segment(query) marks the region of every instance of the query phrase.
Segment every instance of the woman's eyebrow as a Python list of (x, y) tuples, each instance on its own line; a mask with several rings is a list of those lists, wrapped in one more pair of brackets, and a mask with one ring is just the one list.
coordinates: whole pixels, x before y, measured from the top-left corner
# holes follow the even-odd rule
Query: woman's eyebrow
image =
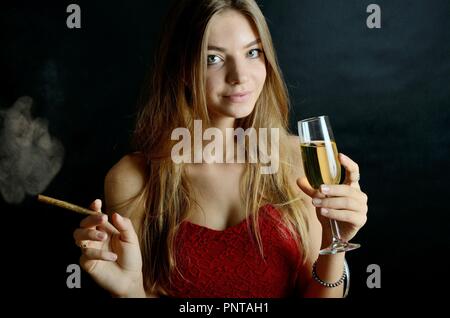
[[(213, 50), (220, 51), (225, 53), (226, 51), (226, 49), (224, 48), (212, 45), (208, 45), (208, 50)], [(259, 38), (255, 40), (250, 42), (251, 43), (246, 44), (243, 48), (248, 48), (252, 46), (261, 42), (261, 41)]]

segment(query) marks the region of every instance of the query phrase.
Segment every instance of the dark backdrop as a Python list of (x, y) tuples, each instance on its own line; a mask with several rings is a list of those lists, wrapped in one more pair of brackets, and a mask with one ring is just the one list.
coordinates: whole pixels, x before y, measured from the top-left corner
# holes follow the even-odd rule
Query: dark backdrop
[[(393, 296), (434, 296), (438, 285), (448, 274), (443, 258), (449, 252), (447, 188), (450, 141), (449, 125), (450, 87), (450, 1), (323, 1), (267, 1), (259, 1), (268, 22), (292, 101), (291, 128), (296, 134), (296, 120), (322, 114), (330, 116), (340, 151), (347, 154), (361, 165), (361, 188), (369, 195), (369, 222), (353, 240), (363, 247), (347, 255), (352, 272), (351, 298), (358, 299), (386, 298)], [(130, 150), (129, 138), (133, 129), (136, 102), (145, 74), (151, 62), (162, 19), (168, 8), (166, 1), (141, 1), (114, 3), (110, 1), (77, 1), (81, 8), (81, 29), (67, 29), (66, 24), (68, 2), (37, 2), (18, 2), (0, 8), (0, 107), (7, 110), (19, 96), (28, 95), (34, 99), (33, 116), (47, 118), (50, 134), (61, 141), (65, 149), (64, 165), (43, 193), (86, 206), (94, 199), (103, 197), (103, 178), (108, 169)], [(82, 217), (60, 209), (37, 204), (30, 195), (21, 204), (8, 204), (0, 198), (3, 236), (2, 266), (4, 278), (13, 284), (12, 292), (17, 296), (54, 297), (109, 297), (93, 283), (87, 275), (82, 275), (82, 289), (67, 289), (66, 284), (66, 266), (78, 262), (79, 250), (73, 245), (72, 232)], [(382, 29), (368, 29), (366, 8), (372, 2), (381, 6)], [(381, 289), (369, 289), (366, 285), (368, 264), (378, 264), (381, 268)]]

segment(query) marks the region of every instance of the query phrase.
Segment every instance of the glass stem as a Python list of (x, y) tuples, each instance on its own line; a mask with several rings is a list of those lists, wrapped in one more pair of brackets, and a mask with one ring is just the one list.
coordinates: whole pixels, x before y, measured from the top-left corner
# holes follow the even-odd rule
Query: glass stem
[(342, 241), (341, 240), (339, 229), (338, 225), (336, 220), (330, 219), (330, 225), (332, 233), (333, 241), (333, 243), (338, 242)]

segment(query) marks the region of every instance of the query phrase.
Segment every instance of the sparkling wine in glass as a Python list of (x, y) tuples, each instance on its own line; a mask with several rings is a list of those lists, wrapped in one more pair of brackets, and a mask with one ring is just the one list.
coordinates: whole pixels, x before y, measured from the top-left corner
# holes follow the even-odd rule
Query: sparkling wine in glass
[[(338, 158), (338, 153), (337, 148), (329, 121), (328, 116), (319, 116), (298, 121), (298, 128), (301, 147), (302, 160), (305, 173), (310, 185), (314, 188), (318, 190), (321, 184), (339, 184), (341, 177), (341, 167)], [(330, 246), (320, 251), (319, 255), (326, 255), (353, 250), (360, 247), (361, 245), (344, 241), (340, 237), (339, 229), (337, 221), (329, 219), (332, 233), (332, 242)]]

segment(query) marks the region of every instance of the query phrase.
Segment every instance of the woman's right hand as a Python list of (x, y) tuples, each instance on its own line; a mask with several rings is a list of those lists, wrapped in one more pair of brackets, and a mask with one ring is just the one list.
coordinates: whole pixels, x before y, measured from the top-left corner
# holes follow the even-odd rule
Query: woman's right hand
[[(112, 224), (119, 232), (119, 234), (113, 234), (113, 232), (104, 227), (109, 217), (105, 214), (99, 215), (91, 215), (83, 219), (80, 224), (80, 228), (76, 229), (73, 234), (76, 244), (81, 247), (82, 255), (80, 258), (80, 265), (99, 285), (116, 297), (145, 297), (146, 295), (143, 287), (142, 264), (142, 260), (138, 237), (129, 218), (122, 217), (117, 213), (112, 214)], [(97, 199), (90, 205), (90, 209), (96, 211), (101, 212), (101, 200)]]

